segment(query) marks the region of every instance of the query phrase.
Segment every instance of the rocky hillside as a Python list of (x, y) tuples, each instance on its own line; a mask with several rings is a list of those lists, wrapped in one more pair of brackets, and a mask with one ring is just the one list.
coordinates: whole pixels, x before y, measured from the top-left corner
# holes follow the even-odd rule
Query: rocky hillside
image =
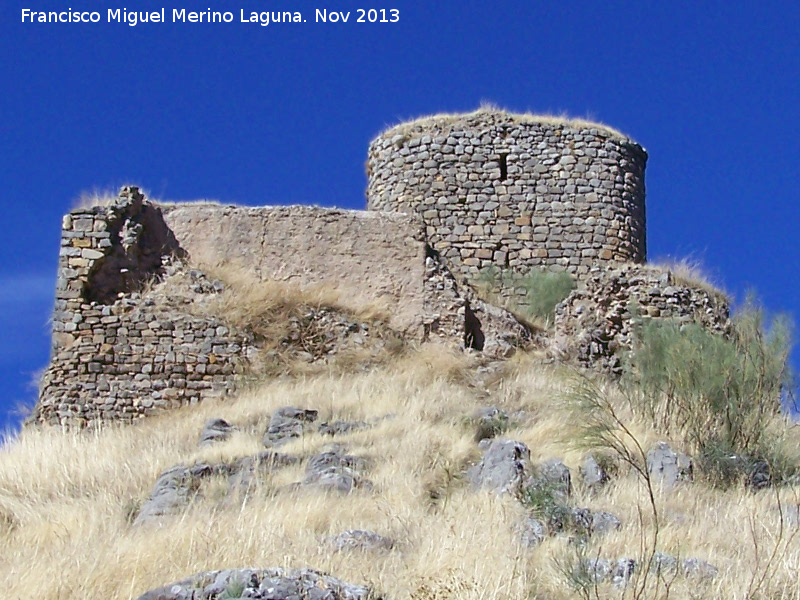
[[(682, 413), (665, 409), (684, 398), (673, 388), (643, 405), (637, 391), (650, 389), (644, 379), (617, 382), (521, 352), (508, 361), (483, 361), (474, 353), (451, 353), (434, 344), (406, 350), (367, 369), (330, 368), (268, 375), (231, 399), (210, 400), (127, 424), (77, 431), (30, 427), (3, 445), (0, 457), (0, 582), (6, 598), (277, 599), (371, 599), (747, 598), (800, 598), (800, 489), (790, 467), (800, 461), (797, 431), (772, 410), (761, 412), (759, 427), (775, 450), (769, 461), (744, 453), (714, 464)], [(724, 426), (708, 420), (706, 430)], [(729, 468), (725, 477), (713, 465)]]

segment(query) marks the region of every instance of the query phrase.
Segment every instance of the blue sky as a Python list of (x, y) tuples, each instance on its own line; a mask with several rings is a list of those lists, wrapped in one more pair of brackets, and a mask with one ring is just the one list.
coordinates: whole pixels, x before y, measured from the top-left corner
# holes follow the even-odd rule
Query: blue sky
[[(7, 0), (0, 9), (0, 146), (5, 258), (0, 264), (0, 425), (17, 421), (7, 413), (15, 404), (35, 399), (29, 382), (48, 360), (48, 315), (52, 307), (61, 217), (84, 191), (114, 189), (126, 182), (138, 183), (159, 199), (212, 198), (240, 204), (314, 204), (364, 208), (366, 146), (383, 128), (406, 118), (443, 111), (470, 111), (486, 100), (515, 111), (552, 112), (597, 119), (629, 134), (648, 150), (647, 189), (649, 257), (692, 257), (738, 299), (752, 286), (770, 310), (800, 315), (797, 222), (800, 184), (800, 6), (789, 2), (607, 2), (455, 1), (378, 3), (228, 0), (200, 4), (186, 0), (139, 0), (137, 10), (165, 10), (167, 22), (131, 25), (106, 22), (108, 9), (124, 8), (126, 4), (94, 0)], [(21, 23), (21, 9), (99, 11), (101, 23)], [(235, 19), (229, 24), (171, 23), (172, 9), (230, 11)], [(306, 23), (241, 24), (241, 14), (264, 9), (299, 11)], [(359, 8), (399, 9), (398, 23), (356, 23)], [(347, 23), (315, 23), (316, 8), (352, 13)]]

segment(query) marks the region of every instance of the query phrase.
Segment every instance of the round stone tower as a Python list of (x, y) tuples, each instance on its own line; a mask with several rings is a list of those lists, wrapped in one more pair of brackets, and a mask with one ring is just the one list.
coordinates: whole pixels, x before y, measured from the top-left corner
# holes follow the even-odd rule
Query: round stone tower
[(493, 266), (523, 274), (533, 266), (585, 276), (593, 265), (607, 263), (646, 261), (644, 173), (647, 155), (644, 149), (625, 135), (601, 125), (582, 121), (514, 114), (492, 109), (482, 109), (469, 114), (432, 116), (399, 125), (381, 134), (370, 144), (368, 164), (368, 209), (419, 214), (426, 226), (429, 243), (461, 279), (472, 280), (482, 268)]

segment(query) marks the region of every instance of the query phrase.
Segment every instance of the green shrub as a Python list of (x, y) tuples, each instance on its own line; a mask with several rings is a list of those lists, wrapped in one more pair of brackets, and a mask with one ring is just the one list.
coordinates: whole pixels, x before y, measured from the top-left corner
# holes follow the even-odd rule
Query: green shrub
[(243, 582), (239, 581), (234, 581), (229, 584), (220, 596), (220, 600), (231, 600), (241, 598), (246, 586)]
[(546, 327), (552, 324), (556, 305), (564, 300), (575, 287), (575, 279), (568, 272), (553, 272), (540, 268), (531, 269), (526, 275), (501, 270), (493, 265), (481, 270), (475, 280), (475, 284), (478, 290), (484, 297), (495, 300), (500, 288), (509, 288), (523, 291), (521, 299), (515, 304), (507, 308), (527, 320), (532, 321)]
[(575, 287), (575, 281), (569, 273), (563, 272), (552, 272), (539, 269), (532, 269), (528, 274), (519, 278), (515, 283), (525, 289), (525, 296), (521, 307), (524, 313), (533, 318), (543, 319), (548, 324), (553, 322), (555, 307), (564, 300)]
[(501, 286), (504, 279), (503, 273), (497, 266), (490, 265), (481, 269), (475, 277), (473, 283), (476, 289), (480, 294), (488, 299), (495, 296)]
[(566, 506), (559, 488), (555, 483), (549, 482), (543, 482), (538, 484), (526, 486), (523, 490), (520, 500), (523, 505), (530, 510), (532, 515), (546, 520), (545, 521), (549, 520), (550, 516), (561, 511), (562, 507)]
[(520, 502), (527, 508), (531, 515), (543, 522), (550, 532), (567, 532), (588, 538), (590, 531), (590, 523), (581, 518), (581, 512), (573, 510), (567, 502), (562, 487), (559, 482), (552, 482), (541, 480), (525, 487), (520, 496)]
[(775, 467), (782, 463), (779, 447), (766, 425), (780, 413), (782, 395), (792, 384), (788, 361), (791, 344), (791, 324), (784, 316), (767, 323), (762, 309), (750, 300), (734, 320), (733, 333), (728, 337), (713, 333), (699, 325), (657, 320), (646, 321), (637, 331), (635, 348), (631, 353), (627, 380), (633, 392), (628, 395), (634, 402), (634, 409), (644, 412), (665, 435), (681, 435), (697, 454), (707, 474), (723, 483), (748, 474), (756, 463), (764, 461)]

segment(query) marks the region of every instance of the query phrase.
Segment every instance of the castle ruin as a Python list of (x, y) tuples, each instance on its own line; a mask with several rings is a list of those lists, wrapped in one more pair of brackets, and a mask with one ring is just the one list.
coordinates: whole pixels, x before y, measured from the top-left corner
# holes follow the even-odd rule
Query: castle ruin
[[(504, 357), (529, 338), (529, 331), (501, 306), (519, 301), (520, 290), (511, 285), (501, 290), (497, 306), (478, 298), (471, 286), (483, 268), (492, 267), (522, 274), (533, 267), (569, 272), (581, 280), (626, 263), (643, 263), (646, 258), (644, 173), (647, 154), (637, 143), (614, 131), (595, 124), (480, 110), (471, 114), (429, 117), (388, 129), (369, 145), (367, 211), (357, 211), (303, 206), (239, 207), (197, 202), (159, 206), (146, 200), (137, 188), (123, 188), (120, 198), (108, 205), (74, 210), (63, 218), (51, 359), (31, 421), (60, 425), (84, 425), (98, 419), (132, 419), (168, 408), (233, 393), (254, 349), (252, 335), (231, 328), (223, 316), (209, 317), (156, 305), (142, 292), (147, 282), (164, 275), (175, 259), (191, 263), (192, 257), (245, 267), (255, 279), (331, 285), (355, 301), (383, 303), (392, 314), (389, 326), (409, 340), (441, 342)], [(193, 288), (197, 294), (214, 293), (202, 280)]]

